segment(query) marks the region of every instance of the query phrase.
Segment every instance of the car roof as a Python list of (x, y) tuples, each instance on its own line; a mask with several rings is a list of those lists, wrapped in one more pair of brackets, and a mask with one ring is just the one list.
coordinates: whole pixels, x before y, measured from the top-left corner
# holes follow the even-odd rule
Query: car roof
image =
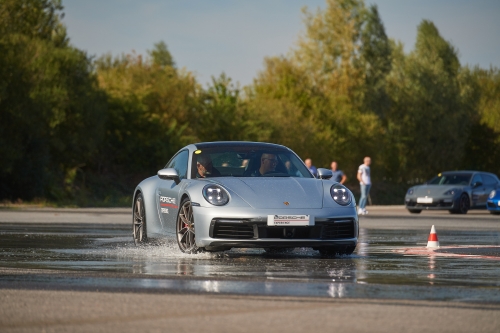
[(448, 174), (446, 175), (452, 174), (456, 174), (473, 173), (477, 173), (486, 174), (492, 176), (497, 179), (499, 179), (497, 175), (493, 173), (489, 172), (473, 170), (459, 170), (455, 171), (447, 171), (440, 173), (443, 174)]
[(468, 174), (483, 173), (490, 174), (487, 172), (472, 170), (457, 170), (455, 171), (448, 171), (442, 172), (440, 173), (444, 175), (457, 174)]
[(495, 175), (492, 173), (484, 171), (470, 170), (457, 170), (455, 171), (445, 171), (440, 173), (444, 174), (461, 173), (482, 173)]
[(215, 147), (253, 147), (261, 149), (268, 149), (272, 148), (277, 149), (285, 149), (289, 150), (289, 148), (282, 145), (275, 144), (271, 143), (261, 142), (237, 141), (216, 141), (214, 142), (203, 142), (194, 144), (197, 149), (203, 149)]

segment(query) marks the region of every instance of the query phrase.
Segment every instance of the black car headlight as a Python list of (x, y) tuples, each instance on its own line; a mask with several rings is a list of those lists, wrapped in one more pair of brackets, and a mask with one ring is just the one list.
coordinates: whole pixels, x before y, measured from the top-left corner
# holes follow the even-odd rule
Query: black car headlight
[(410, 188), (407, 192), (407, 195), (412, 195), (414, 193), (414, 189)]
[(494, 198), (496, 194), (496, 190), (492, 190), (489, 195), (489, 198), (492, 199)]
[(207, 201), (208, 202), (213, 205), (220, 206), (227, 204), (229, 200), (229, 195), (225, 189), (218, 185), (213, 184), (209, 184), (204, 187), (202, 192), (204, 197)]
[(337, 203), (343, 206), (346, 206), (350, 204), (352, 200), (352, 197), (350, 191), (345, 187), (339, 184), (338, 184), (331, 186), (330, 192), (332, 199)]

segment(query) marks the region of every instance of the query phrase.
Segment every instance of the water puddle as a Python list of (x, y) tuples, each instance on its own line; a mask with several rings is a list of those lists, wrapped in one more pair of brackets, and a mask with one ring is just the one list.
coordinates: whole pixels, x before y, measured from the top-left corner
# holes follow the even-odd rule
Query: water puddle
[[(172, 288), (183, 291), (339, 297), (367, 297), (485, 301), (500, 302), (500, 265), (495, 260), (446, 257), (402, 255), (395, 250), (426, 245), (427, 235), (420, 230), (389, 230), (361, 229), (358, 247), (353, 255), (329, 258), (321, 257), (318, 252), (308, 248), (297, 248), (293, 252), (281, 254), (268, 254), (260, 249), (239, 249), (218, 253), (203, 253), (195, 255), (187, 255), (180, 252), (175, 241), (163, 239), (153, 241), (144, 246), (135, 247), (129, 229), (123, 226), (67, 226), (61, 225), (52, 228), (3, 224), (0, 239), (1, 268), (48, 269), (81, 272), (102, 272), (135, 274), (140, 278), (122, 279), (100, 279), (89, 277), (79, 278), (80, 285), (91, 284), (140, 288)], [(444, 230), (440, 232), (440, 245), (500, 245), (500, 233), (496, 232)], [(9, 276), (0, 276), (0, 281), (9, 281)], [(58, 277), (45, 282), (57, 284)], [(185, 281), (179, 277), (191, 277)]]

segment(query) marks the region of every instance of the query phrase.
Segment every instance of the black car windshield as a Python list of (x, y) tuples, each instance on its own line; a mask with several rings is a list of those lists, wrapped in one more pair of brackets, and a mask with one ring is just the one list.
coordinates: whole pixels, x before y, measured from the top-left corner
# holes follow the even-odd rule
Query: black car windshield
[(314, 178), (304, 164), (294, 153), (286, 149), (273, 147), (263, 147), (257, 146), (233, 146), (209, 147), (196, 150), (192, 156), (192, 179), (200, 178), (223, 177), (289, 177)]
[(470, 173), (451, 173), (447, 174), (440, 174), (428, 182), (428, 184), (433, 185), (469, 185), (472, 174)]

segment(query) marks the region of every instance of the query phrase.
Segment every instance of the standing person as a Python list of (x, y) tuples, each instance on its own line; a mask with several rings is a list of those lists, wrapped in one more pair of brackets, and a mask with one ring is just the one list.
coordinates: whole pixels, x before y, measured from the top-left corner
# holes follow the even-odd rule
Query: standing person
[(317, 169), (316, 167), (312, 165), (312, 160), (309, 158), (307, 158), (304, 162), (307, 167), (309, 170), (313, 175), (313, 176), (317, 178)]
[(338, 165), (336, 161), (332, 161), (331, 164), (331, 170), (333, 175), (331, 179), (331, 180), (341, 183), (339, 184), (344, 184), (347, 178), (345, 174), (344, 174), (342, 170), (338, 170)]
[(359, 203), (358, 214), (361, 215), (365, 215), (369, 212), (365, 209), (371, 185), (370, 166), (371, 162), (371, 158), (367, 156), (364, 159), (364, 163), (359, 166), (357, 176), (358, 181), (359, 179), (361, 191), (361, 195)]

